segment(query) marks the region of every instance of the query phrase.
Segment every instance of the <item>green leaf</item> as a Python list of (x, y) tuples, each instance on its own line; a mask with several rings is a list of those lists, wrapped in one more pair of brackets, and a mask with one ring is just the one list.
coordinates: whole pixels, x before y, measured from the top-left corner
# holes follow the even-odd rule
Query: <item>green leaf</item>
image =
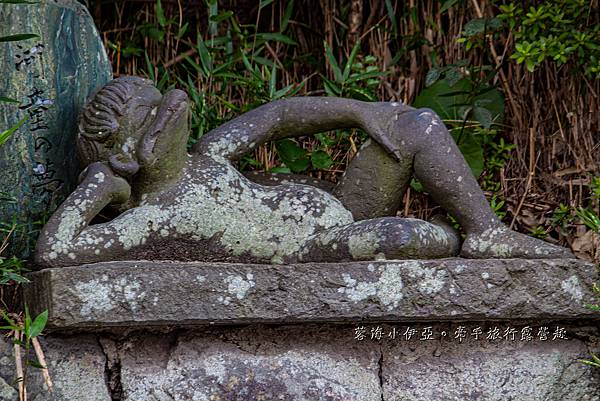
[(459, 113), (459, 105), (465, 103), (468, 97), (470, 90), (470, 84), (466, 79), (462, 79), (452, 89), (445, 80), (439, 80), (428, 88), (425, 88), (416, 98), (413, 105), (417, 108), (421, 108), (425, 107), (430, 108), (436, 112), (443, 120), (461, 120), (462, 116)]
[(385, 4), (387, 13), (389, 18), (392, 23), (393, 30), (394, 34), (397, 34), (398, 30), (397, 26), (397, 22), (394, 9), (391, 0), (385, 0)]
[(314, 168), (324, 170), (329, 169), (333, 165), (333, 161), (331, 157), (330, 157), (328, 153), (322, 150), (318, 150), (311, 153), (311, 162)]
[[(492, 88), (475, 92), (472, 83), (468, 79), (464, 78), (451, 87), (446, 80), (440, 80), (428, 88), (425, 88), (416, 98), (413, 105), (418, 108), (427, 107), (433, 110), (444, 120), (463, 120), (463, 115), (460, 108), (467, 105), (474, 105), (481, 101), (486, 102), (486, 108), (492, 113), (492, 121), (499, 123), (503, 122), (504, 110), (504, 98), (501, 92), (496, 88)], [(470, 95), (474, 92), (477, 94), (474, 96)]]
[(233, 11), (224, 11), (216, 15), (212, 16), (208, 19), (213, 22), (218, 23), (222, 21), (226, 20), (230, 18), (234, 15)]
[(324, 89), (328, 96), (334, 96), (332, 97), (340, 96), (342, 91), (336, 83), (328, 79), (324, 78), (323, 77), (323, 81)]
[(334, 55), (333, 54), (331, 49), (325, 41), (324, 43), (325, 53), (329, 64), (331, 67), (334, 74), (334, 78), (337, 83), (343, 83), (343, 75), (341, 70)]
[(296, 160), (300, 158), (305, 157), (307, 153), (306, 150), (297, 145), (293, 140), (289, 139), (284, 139), (277, 142), (276, 147), (280, 157), (284, 162)]
[(274, 41), (284, 43), (290, 45), (296, 45), (297, 43), (292, 39), (288, 36), (285, 35), (281, 33), (258, 33), (260, 34), (256, 34), (257, 39), (261, 39), (267, 41)]
[(457, 3), (458, 3), (458, 0), (446, 0), (441, 7), (439, 11), (441, 15), (441, 13), (443, 13), (449, 9)]
[(179, 27), (178, 32), (176, 36), (180, 39), (184, 36), (188, 29), (189, 25), (189, 24), (187, 21), (186, 23)]
[(310, 161), (307, 156), (303, 158), (293, 161), (287, 162), (286, 165), (290, 168), (292, 172), (299, 173), (304, 171), (308, 169), (310, 162)]
[(284, 32), (287, 28), (290, 19), (294, 8), (294, 0), (290, 0), (287, 5), (281, 23), (281, 32)]
[(469, 37), (474, 35), (481, 34), (485, 31), (487, 19), (483, 18), (477, 18), (470, 20), (464, 27), (464, 34)]
[(276, 173), (281, 173), (290, 174), (291, 172), (290, 167), (278, 166), (270, 169), (269, 172)]
[(308, 167), (310, 162), (307, 155), (307, 151), (299, 146), (291, 139), (284, 139), (276, 143), (276, 148), (281, 159), (285, 164), (288, 167), (294, 172), (300, 172), (306, 170)]
[(29, 328), (28, 337), (30, 338), (34, 338), (38, 336), (42, 332), (46, 325), (48, 318), (48, 312), (46, 309), (45, 311), (38, 315), (35, 319), (31, 324)]
[(200, 34), (198, 34), (197, 48), (200, 59), (203, 68), (204, 76), (208, 77), (213, 69), (213, 61), (208, 49), (205, 44)]
[(42, 365), (37, 361), (31, 360), (27, 360), (27, 365), (40, 369), (46, 369), (46, 367)]
[(439, 80), (441, 74), (441, 70), (438, 68), (431, 68), (433, 69), (429, 70), (426, 76), (426, 80), (425, 83), (426, 87), (429, 87)]
[(463, 74), (458, 68), (449, 68), (447, 72), (446, 71), (445, 79), (446, 81), (451, 87), (455, 85), (462, 79), (464, 75)]
[(163, 6), (162, 8), (161, 0), (157, 0), (155, 7), (156, 14), (159, 24), (161, 27), (165, 27), (167, 24), (167, 20), (164, 13)]
[(479, 178), (484, 168), (484, 164), (483, 149), (481, 145), (470, 132), (464, 132), (461, 136), (460, 133), (453, 131), (452, 135), (456, 141), (460, 135), (460, 142), (458, 146), (468, 164), (471, 169), (474, 176)]
[(259, 4), (259, 9), (261, 9), (267, 6), (272, 3), (273, 3), (274, 0), (261, 0)]
[(276, 91), (277, 73), (277, 67), (274, 63), (273, 65), (270, 76), (269, 85), (269, 96), (270, 100), (274, 100), (275, 95)]
[(14, 331), (15, 330), (20, 327), (8, 316), (8, 314), (2, 309), (0, 309), (0, 313), (1, 313), (4, 320), (9, 323), (10, 327), (12, 327)]
[(492, 113), (487, 109), (483, 107), (474, 106), (473, 111), (473, 115), (475, 119), (476, 120), (485, 128), (489, 129), (492, 125), (493, 121)]
[(327, 147), (333, 146), (337, 144), (338, 142), (337, 140), (332, 138), (328, 135), (324, 133), (319, 133), (315, 135), (315, 137), (319, 142), (322, 146)]
[(411, 188), (420, 193), (421, 191), (422, 193), (424, 189), (420, 181), (419, 181), (415, 179), (411, 179), (410, 186)]
[(0, 145), (2, 145), (6, 142), (7, 142), (11, 135), (18, 129), (23, 125), (28, 118), (28, 116), (25, 116), (25, 117), (12, 127), (0, 133)]
[(39, 35), (33, 34), (15, 34), (17, 35), (1, 36), (0, 38), (0, 42), (20, 41), (35, 38), (39, 38)]
[(31, 328), (32, 321), (28, 308), (27, 304), (25, 304), (24, 310), (25, 314), (24, 325), (24, 332), (29, 339), (30, 326)]
[(342, 75), (342, 81), (346, 81), (350, 75), (351, 69), (357, 54), (360, 49), (360, 40), (355, 43), (355, 44), (347, 61)]
[(7, 97), (0, 96), (0, 102), (2, 102), (18, 104), (21, 103), (18, 100)]

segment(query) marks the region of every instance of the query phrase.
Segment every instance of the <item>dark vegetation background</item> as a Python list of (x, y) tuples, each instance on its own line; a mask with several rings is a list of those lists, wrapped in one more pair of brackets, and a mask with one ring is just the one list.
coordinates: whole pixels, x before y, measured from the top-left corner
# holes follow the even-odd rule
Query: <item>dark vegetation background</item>
[[(600, 9), (597, 1), (572, 0), (528, 1), (450, 0), (446, 1), (349, 0), (231, 0), (227, 1), (205, 0), (88, 0), (87, 5), (101, 33), (116, 75), (129, 74), (148, 76), (163, 90), (175, 86), (187, 90), (193, 101), (193, 140), (225, 121), (266, 102), (292, 95), (335, 95), (367, 100), (399, 101), (435, 109), (445, 120), (498, 214), (514, 229), (573, 247), (578, 254), (589, 259), (599, 259), (600, 130)], [(306, 173), (335, 182), (366, 136), (359, 131), (341, 131), (295, 141), (288, 140), (267, 145), (242, 160), (241, 169)], [(437, 207), (423, 195), (418, 182), (412, 182), (401, 215), (428, 218)]]

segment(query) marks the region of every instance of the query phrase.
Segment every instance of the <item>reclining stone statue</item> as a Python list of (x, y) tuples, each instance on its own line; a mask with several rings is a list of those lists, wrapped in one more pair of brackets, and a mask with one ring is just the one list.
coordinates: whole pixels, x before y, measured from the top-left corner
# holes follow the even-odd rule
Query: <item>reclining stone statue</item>
[[(257, 108), (202, 136), (188, 154), (187, 147), (190, 130), (190, 113), (186, 93), (175, 89), (163, 95), (147, 80), (136, 77), (121, 77), (107, 84), (92, 97), (80, 116), (77, 146), (84, 168), (80, 184), (48, 221), (39, 238), (35, 258), (40, 267), (73, 265), (112, 260), (180, 260), (269, 263), (327, 262), (361, 260), (452, 257), (458, 255), (471, 258), (548, 258), (573, 257), (567, 249), (509, 230), (495, 216), (459, 150), (440, 119), (430, 109), (415, 109), (399, 103), (372, 103), (332, 97), (299, 97), (276, 101)], [(277, 185), (262, 185), (249, 180), (231, 164), (264, 142), (350, 127), (363, 128), (372, 138), (351, 161), (344, 175), (331, 194), (313, 186), (290, 182)], [(396, 217), (404, 192), (413, 176), (419, 180), (430, 196), (460, 223), (467, 235), (462, 245), (458, 234), (443, 220), (427, 221)], [(120, 213), (109, 222), (89, 224), (108, 205)]]

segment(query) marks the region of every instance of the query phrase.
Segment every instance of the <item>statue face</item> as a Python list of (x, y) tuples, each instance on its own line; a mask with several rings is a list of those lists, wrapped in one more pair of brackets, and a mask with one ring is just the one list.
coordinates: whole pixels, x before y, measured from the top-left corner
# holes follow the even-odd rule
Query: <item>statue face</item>
[[(185, 148), (189, 135), (189, 120), (190, 116), (188, 98), (185, 92), (176, 89), (168, 92), (163, 96), (158, 106), (151, 111), (153, 118), (150, 124), (144, 131), (138, 143), (137, 150), (137, 158), (141, 166), (146, 167), (151, 166), (165, 157), (170, 157), (173, 153)], [(144, 123), (143, 127), (147, 127)]]
[(164, 168), (173, 157), (184, 157), (186, 152), (186, 144), (189, 134), (189, 110), (187, 94), (179, 90), (171, 90), (163, 96), (150, 80), (137, 77), (124, 76), (114, 80), (97, 92), (94, 97), (85, 107), (80, 117), (77, 145), (80, 158), (83, 167), (95, 161), (107, 162), (116, 173), (124, 177), (131, 177), (139, 171)]
[(184, 157), (186, 144), (189, 136), (189, 107), (187, 94), (180, 90), (173, 90), (168, 92), (163, 96), (153, 87), (149, 87), (147, 91), (143, 91), (130, 100), (130, 106), (126, 114), (122, 119), (119, 144), (113, 147), (112, 154), (108, 159), (112, 169), (124, 176), (131, 176), (140, 171), (149, 171), (153, 169), (165, 168), (165, 163), (159, 163), (173, 157)]

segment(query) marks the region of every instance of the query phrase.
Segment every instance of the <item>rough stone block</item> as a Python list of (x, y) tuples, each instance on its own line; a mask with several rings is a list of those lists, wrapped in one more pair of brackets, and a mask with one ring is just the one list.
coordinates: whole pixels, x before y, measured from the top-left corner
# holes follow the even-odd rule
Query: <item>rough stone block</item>
[(351, 401), (381, 401), (381, 395), (378, 363), (380, 356), (379, 346), (372, 344), (347, 341), (350, 331), (328, 327), (285, 327), (267, 328), (254, 326), (240, 329), (224, 329), (177, 336), (142, 336), (129, 338), (121, 348), (120, 358), (121, 368), (121, 382), (125, 401), (152, 400), (216, 400)]
[[(28, 401), (110, 401), (111, 399), (105, 380), (105, 370), (106, 358), (96, 338), (88, 335), (81, 335), (72, 337), (51, 337), (42, 339), (41, 343), (48, 366), (48, 370), (53, 383), (53, 391), (49, 392), (43, 380), (40, 370), (29, 366), (27, 370), (25, 381), (27, 386)], [(14, 401), (19, 399), (16, 380), (15, 364), (12, 341), (3, 339), (0, 343), (0, 401)], [(35, 359), (33, 350), (27, 359)]]
[[(580, 359), (587, 359), (600, 346), (597, 327), (567, 328), (567, 340), (553, 340), (552, 333), (544, 342), (534, 336), (533, 340), (523, 341), (518, 334), (514, 340), (502, 338), (492, 341), (486, 339), (486, 332), (476, 341), (469, 333), (475, 325), (470, 323), (468, 335), (462, 343), (448, 337), (425, 341), (414, 341), (408, 345), (403, 341), (382, 341), (383, 349), (382, 369), (383, 385), (382, 399), (390, 401), (469, 400), (515, 400), (526, 401), (549, 400), (574, 401), (600, 401), (600, 370), (581, 363)], [(433, 332), (444, 330), (453, 334), (457, 326), (443, 327), (433, 326)], [(476, 326), (489, 327), (489, 323), (484, 322)]]
[[(14, 216), (30, 230), (32, 223), (45, 213), (51, 213), (72, 190), (77, 178), (78, 169), (74, 143), (77, 117), (88, 96), (111, 79), (112, 69), (93, 21), (85, 7), (75, 0), (43, 0), (34, 4), (0, 4), (0, 21), (11, 21), (0, 26), (0, 36), (30, 33), (40, 37), (19, 41), (0, 43), (0, 67), (2, 71), (0, 78), (0, 94), (18, 100), (17, 104), (0, 102), (0, 131), (7, 129), (26, 117), (26, 121), (0, 149), (0, 187), (6, 197), (14, 198), (14, 202), (3, 201), (0, 205), (0, 219), (10, 221)], [(28, 242), (22, 241), (14, 248), (25, 248)]]
[(375, 321), (444, 321), (529, 319), (546, 320), (590, 318), (596, 313), (584, 307), (584, 303), (593, 303), (592, 283), (596, 280), (596, 267), (578, 260), (480, 260), (452, 258), (450, 259), (283, 265), (265, 265), (210, 263), (153, 262), (141, 261), (100, 263), (73, 267), (48, 269), (30, 274), (33, 284), (26, 286), (26, 298), (37, 313), (48, 308), (50, 314), (49, 327), (56, 329), (95, 328), (122, 326), (152, 326), (213, 324)]
[[(117, 335), (48, 335), (42, 343), (55, 389), (51, 394), (44, 388), (39, 370), (31, 369), (27, 379), (30, 401), (210, 401), (217, 400), (354, 401), (507, 400), (532, 401), (600, 401), (600, 371), (580, 362), (600, 347), (598, 328), (592, 325), (572, 324), (566, 328), (567, 339), (523, 340), (519, 338), (488, 340), (484, 334), (490, 326), (514, 326), (513, 322), (468, 322), (466, 328), (483, 327), (484, 335), (476, 341), (470, 334), (461, 342), (452, 335), (440, 336), (441, 332), (452, 333), (464, 323), (340, 324), (311, 324), (268, 326), (256, 324), (245, 326), (209, 326), (156, 333), (146, 332)], [(14, 365), (10, 343), (0, 342), (0, 400), (15, 400)], [(408, 341), (402, 333), (409, 328), (415, 331)], [(357, 334), (359, 328), (365, 328), (365, 336), (359, 340)], [(423, 339), (426, 328), (432, 332), (432, 338)], [(397, 329), (395, 338), (389, 337), (393, 327)], [(376, 332), (381, 329), (382, 336), (378, 339)], [(561, 327), (566, 322), (553, 322)]]

